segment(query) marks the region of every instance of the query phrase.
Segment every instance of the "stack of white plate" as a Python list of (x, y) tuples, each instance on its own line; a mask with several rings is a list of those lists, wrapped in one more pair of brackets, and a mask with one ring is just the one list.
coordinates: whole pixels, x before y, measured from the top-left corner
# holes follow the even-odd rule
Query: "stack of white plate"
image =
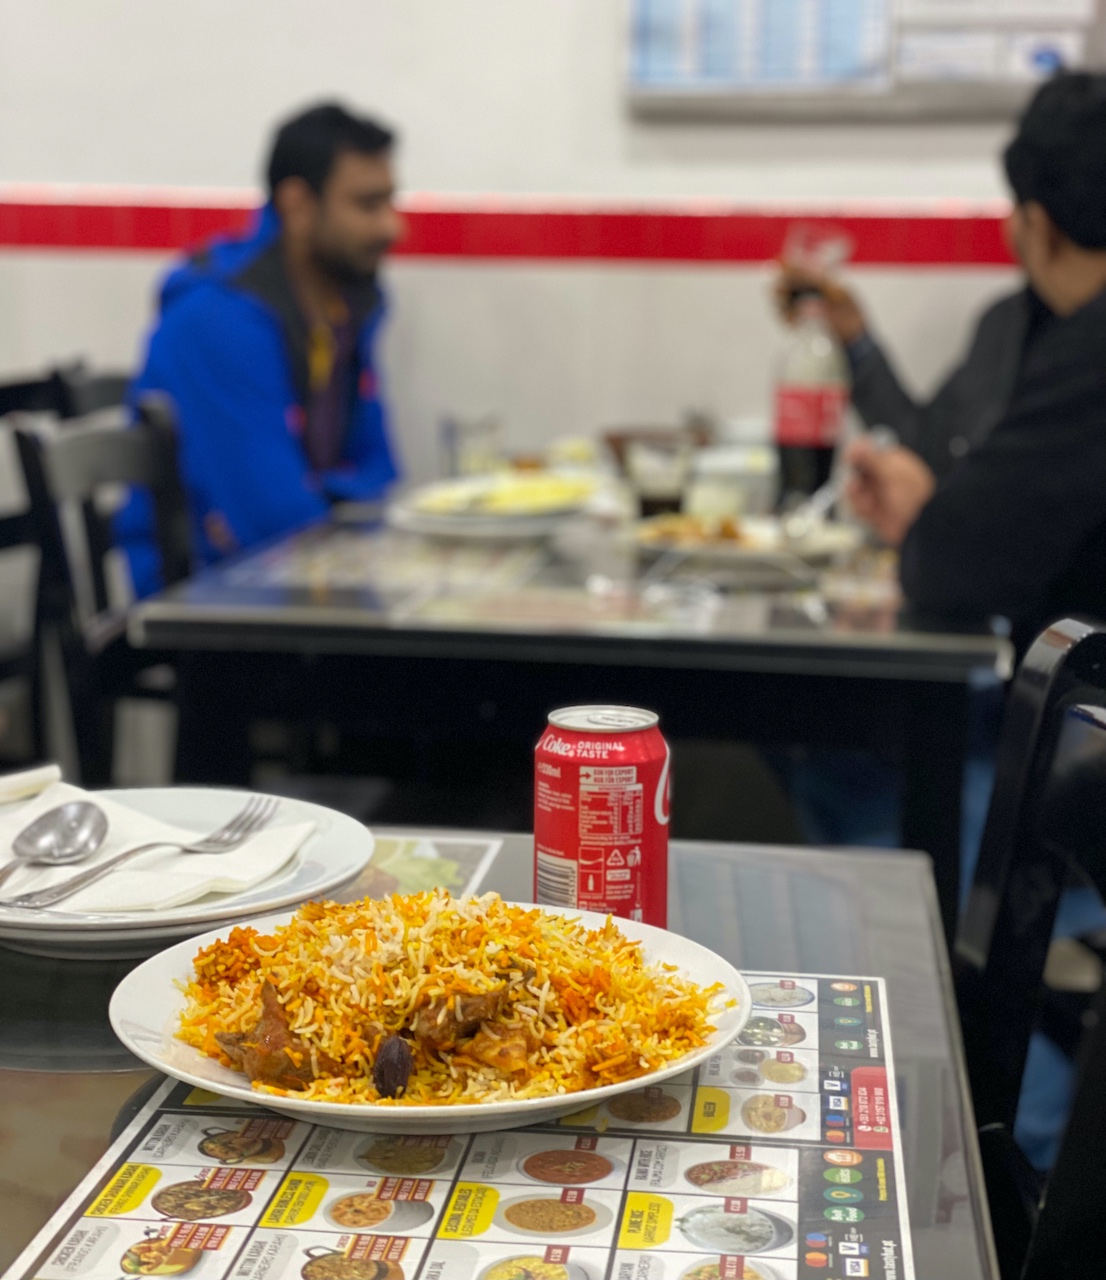
[[(181, 906), (157, 911), (123, 911), (91, 914), (65, 911), (64, 903), (47, 910), (31, 911), (0, 905), (0, 943), (9, 948), (33, 954), (75, 959), (147, 957), (176, 942), (330, 893), (354, 879), (370, 861), (374, 846), (373, 835), (355, 819), (315, 804), (282, 797), (272, 828), (313, 821), (316, 828), (288, 863), (264, 882), (238, 894), (213, 894)], [(215, 831), (243, 806), (249, 794), (230, 790), (191, 788), (154, 788), (104, 792), (105, 796), (140, 813), (199, 832)]]

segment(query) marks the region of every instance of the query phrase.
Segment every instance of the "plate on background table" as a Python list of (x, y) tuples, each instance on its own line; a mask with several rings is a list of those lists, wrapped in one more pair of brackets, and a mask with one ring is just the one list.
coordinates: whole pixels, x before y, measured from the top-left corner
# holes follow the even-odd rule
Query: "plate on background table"
[(478, 539), (521, 539), (545, 537), (555, 532), (566, 518), (582, 511), (596, 494), (599, 482), (595, 476), (558, 472), (501, 472), (444, 481), (413, 490), (388, 507), (388, 521), (393, 527), (430, 536)]
[(561, 515), (580, 510), (593, 496), (596, 489), (596, 479), (589, 475), (551, 471), (503, 471), (442, 481), (415, 490), (405, 499), (412, 509), (424, 515), (460, 518), (494, 518), (509, 519)]
[(493, 517), (433, 515), (418, 511), (406, 502), (400, 500), (388, 507), (386, 515), (387, 523), (396, 530), (425, 537), (475, 542), (525, 542), (548, 538), (555, 534), (565, 522), (566, 514), (525, 517)]
[[(64, 902), (52, 909), (33, 912), (0, 905), (0, 944), (18, 951), (61, 958), (123, 958), (148, 956), (165, 946), (216, 927), (227, 930), (236, 922), (329, 893), (355, 878), (372, 859), (374, 837), (360, 822), (333, 810), (301, 800), (279, 797), (280, 808), (271, 827), (314, 821), (315, 829), (288, 863), (262, 883), (236, 894), (215, 894), (172, 908), (159, 910), (82, 913), (66, 911)], [(115, 790), (103, 793), (118, 803), (158, 819), (202, 832), (214, 830), (240, 809), (251, 793), (237, 790), (183, 787)]]
[(700, 562), (724, 565), (793, 563), (797, 560), (813, 564), (826, 562), (857, 549), (864, 542), (865, 531), (854, 525), (831, 521), (816, 523), (801, 538), (789, 539), (784, 535), (780, 519), (773, 516), (750, 516), (719, 521), (679, 515), (661, 515), (637, 522), (633, 540), (642, 553), (657, 555), (677, 553)]
[[(123, 979), (111, 999), (110, 1020), (116, 1035), (132, 1053), (164, 1073), (189, 1084), (241, 1102), (252, 1103), (293, 1118), (334, 1128), (377, 1133), (424, 1134), (472, 1133), (538, 1124), (588, 1108), (619, 1094), (637, 1091), (684, 1073), (716, 1053), (740, 1033), (751, 1013), (751, 996), (745, 978), (729, 963), (695, 941), (639, 922), (618, 919), (618, 926), (628, 938), (642, 941), (646, 960), (676, 965), (682, 975), (705, 987), (721, 982), (726, 990), (719, 1003), (733, 997), (737, 1005), (711, 1011), (716, 1029), (707, 1044), (659, 1070), (622, 1083), (550, 1097), (480, 1104), (420, 1106), (332, 1103), (267, 1094), (253, 1089), (245, 1076), (204, 1055), (174, 1036), (186, 1001), (181, 985), (191, 980), (196, 952), (225, 934), (218, 929), (176, 945), (147, 960)], [(602, 929), (607, 917), (597, 913), (544, 906), (546, 913), (578, 920), (589, 929)], [(252, 922), (263, 934), (289, 922), (293, 913), (287, 912)]]

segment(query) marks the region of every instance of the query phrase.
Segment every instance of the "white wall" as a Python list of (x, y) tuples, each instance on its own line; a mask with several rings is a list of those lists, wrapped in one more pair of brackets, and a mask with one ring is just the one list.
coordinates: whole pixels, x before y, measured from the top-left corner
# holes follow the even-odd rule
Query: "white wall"
[(621, 99), (627, 5), (617, 0), (300, 0), (0, 0), (0, 175), (7, 180), (244, 186), (258, 180), (262, 142), (274, 120), (306, 100), (337, 94), (393, 120), (403, 131), (403, 171), (410, 190), (552, 192), (640, 198), (710, 195), (745, 201), (922, 197), (984, 198), (1003, 194), (995, 158), (1003, 126), (916, 128), (641, 124), (628, 118)]
[[(527, 194), (641, 202), (701, 197), (751, 204), (990, 199), (1003, 194), (996, 155), (1007, 130), (999, 125), (962, 127), (659, 125), (630, 119), (621, 98), (626, 10), (620, 0), (142, 0), (0, 0), (0, 182), (89, 183), (246, 187), (255, 184), (272, 121), (306, 101), (333, 94), (377, 113), (401, 127), (401, 176), (409, 191)], [(761, 270), (638, 266), (452, 264), (409, 260), (389, 267), (395, 317), (387, 341), (387, 378), (405, 450), (416, 473), (432, 465), (434, 424), (442, 412), (499, 409), (520, 447), (544, 434), (633, 419), (665, 420), (691, 404), (730, 413), (762, 409), (775, 336)], [(165, 265), (157, 255), (0, 254), (0, 376), (77, 354), (115, 364), (134, 360), (153, 281)], [(860, 285), (909, 375), (924, 385), (953, 357), (974, 310), (1011, 281), (1002, 271), (865, 271)]]
[[(671, 422), (693, 407), (725, 416), (765, 413), (779, 334), (768, 300), (768, 270), (701, 268), (448, 267), (406, 264), (393, 270), (397, 308), (388, 341), (393, 397), (403, 428), (408, 462), (419, 471), (433, 458), (433, 425), (451, 409), (464, 413), (501, 410), (513, 443), (524, 448), (551, 434), (592, 430), (600, 426)], [(865, 272), (860, 286), (915, 385), (928, 386), (964, 344), (971, 317), (1003, 284), (992, 272), (918, 273), (908, 281), (902, 271)]]

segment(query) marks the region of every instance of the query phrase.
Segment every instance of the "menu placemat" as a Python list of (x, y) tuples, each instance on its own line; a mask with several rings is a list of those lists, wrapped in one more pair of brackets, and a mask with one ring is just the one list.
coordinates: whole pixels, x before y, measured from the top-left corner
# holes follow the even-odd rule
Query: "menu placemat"
[(193, 1277), (197, 1280), (808, 1280), (841, 1277), (911, 1280), (913, 1270), (884, 983), (874, 978), (747, 973), (755, 1006), (741, 1037), (692, 1073), (621, 1095), (541, 1127), (471, 1135), (383, 1136), (312, 1126), (171, 1081), (162, 1087), (11, 1269), (12, 1280), (124, 1280), (127, 1276)]

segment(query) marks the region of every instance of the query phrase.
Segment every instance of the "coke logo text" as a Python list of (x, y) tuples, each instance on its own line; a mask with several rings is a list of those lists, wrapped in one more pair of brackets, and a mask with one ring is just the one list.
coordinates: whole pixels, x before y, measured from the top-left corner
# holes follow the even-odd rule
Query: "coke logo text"
[(617, 741), (598, 741), (578, 740), (572, 743), (549, 734), (540, 744), (541, 749), (555, 755), (567, 757), (576, 756), (590, 757), (597, 756), (606, 757), (609, 752), (623, 753), (626, 749), (624, 744)]

